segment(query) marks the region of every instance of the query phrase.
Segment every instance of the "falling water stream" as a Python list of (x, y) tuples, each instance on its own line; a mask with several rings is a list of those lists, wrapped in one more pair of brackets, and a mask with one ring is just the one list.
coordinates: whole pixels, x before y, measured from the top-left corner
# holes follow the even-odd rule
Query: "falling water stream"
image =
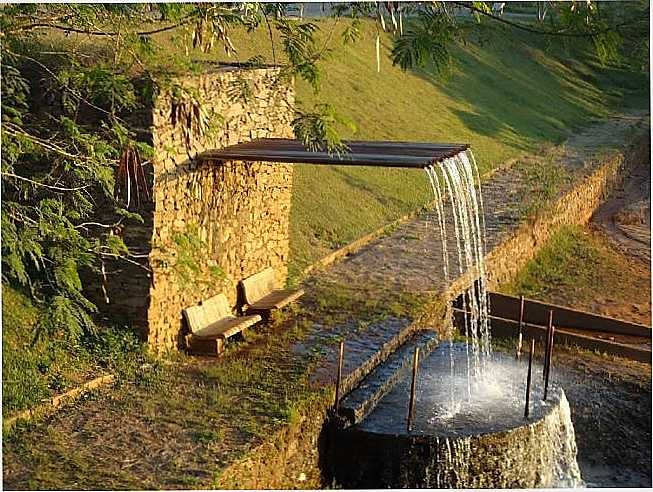
[[(356, 488), (385, 487), (483, 488), (548, 487), (577, 487), (583, 485), (576, 459), (576, 444), (567, 399), (561, 387), (552, 384), (547, 400), (543, 400), (543, 386), (540, 376), (532, 385), (528, 419), (524, 414), (527, 361), (492, 350), (485, 262), (486, 246), (484, 212), (479, 171), (472, 153), (467, 151), (425, 168), (434, 195), (436, 212), (434, 219), (441, 238), (443, 271), (446, 285), (461, 278), (470, 286), (464, 296), (465, 342), (442, 342), (422, 360), (414, 387), (408, 370), (392, 382), (362, 420), (340, 434), (340, 449), (347, 449), (347, 453), (336, 453), (334, 468), (343, 484)], [(411, 427), (407, 428), (407, 395), (411, 394), (411, 388), (415, 388)], [(349, 449), (355, 449), (360, 457), (352, 467)], [(395, 377), (397, 367), (389, 364), (387, 378)], [(534, 373), (541, 375), (541, 367), (536, 363)]]
[[(488, 362), (491, 352), (491, 336), (489, 324), (485, 263), (485, 222), (479, 172), (473, 155), (469, 150), (469, 155), (463, 152), (436, 164), (429, 166), (425, 170), (434, 194), (442, 247), (444, 277), (447, 285), (451, 279), (451, 268), (448, 247), (448, 238), (444, 198), (445, 192), (448, 197), (453, 219), (453, 230), (456, 242), (458, 272), (460, 276), (466, 275), (479, 280), (470, 282), (471, 286), (464, 296), (464, 324), (467, 328), (468, 343), (465, 347), (467, 358), (467, 401), (472, 400), (474, 381), (486, 379)], [(457, 403), (452, 389), (450, 407), (455, 408)], [(453, 375), (454, 369), (453, 354), (450, 354), (450, 370)]]
[[(457, 436), (453, 444), (458, 445), (465, 440), (464, 436), (494, 432), (523, 425), (524, 383), (520, 377), (515, 382), (515, 375), (524, 372), (523, 361), (511, 361), (492, 351), (485, 262), (486, 246), (484, 212), (479, 171), (473, 155), (469, 150), (425, 168), (434, 195), (437, 220), (442, 246), (443, 271), (446, 285), (455, 278), (449, 254), (449, 234), (445, 211), (447, 198), (451, 213), (456, 249), (453, 256), (457, 263), (457, 273), (460, 277), (467, 275), (469, 288), (463, 295), (463, 309), (466, 343), (445, 344), (424, 362), (424, 369), (418, 398), (416, 430), (447, 439)], [(553, 447), (545, 452), (555, 457), (539, 485), (571, 487), (583, 485), (576, 461), (575, 439), (566, 399), (561, 391), (560, 408), (553, 423), (543, 427), (549, 435), (546, 441)], [(383, 409), (396, 407), (392, 392), (363, 425), (372, 430), (382, 424), (395, 427), (399, 422), (393, 422), (392, 412)], [(534, 415), (546, 415), (547, 402), (541, 401), (541, 387), (533, 387)], [(459, 474), (466, 464), (461, 462), (455, 467), (446, 465), (439, 471), (449, 473), (455, 468)], [(546, 460), (534, 460), (534, 466), (541, 466)], [(402, 392), (401, 388), (395, 388), (395, 397)], [(457, 452), (458, 459), (466, 454)]]

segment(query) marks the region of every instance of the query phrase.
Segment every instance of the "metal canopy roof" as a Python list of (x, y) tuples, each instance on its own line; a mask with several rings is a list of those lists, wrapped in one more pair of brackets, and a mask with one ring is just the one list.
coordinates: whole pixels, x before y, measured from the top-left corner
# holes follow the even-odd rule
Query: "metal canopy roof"
[(256, 140), (219, 149), (206, 151), (200, 154), (198, 158), (216, 160), (267, 161), (289, 163), (299, 163), (337, 165), (354, 165), (411, 168), (423, 168), (457, 154), (467, 149), (470, 145), (464, 144), (443, 144), (389, 141), (348, 141), (342, 142), (349, 148), (348, 152), (332, 155), (323, 151), (308, 151), (300, 141), (292, 139), (283, 139), (269, 138)]

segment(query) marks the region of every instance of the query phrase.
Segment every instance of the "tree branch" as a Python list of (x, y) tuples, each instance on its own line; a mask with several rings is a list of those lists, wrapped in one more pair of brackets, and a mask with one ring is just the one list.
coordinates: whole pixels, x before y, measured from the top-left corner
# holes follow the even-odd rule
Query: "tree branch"
[(22, 128), (10, 123), (5, 123), (3, 130), (13, 136), (22, 136), (34, 142), (47, 150), (57, 153), (64, 157), (77, 160), (89, 161), (90, 160), (87, 156), (79, 155), (75, 155), (68, 152), (60, 147), (50, 143), (26, 132)]
[(109, 229), (116, 227), (121, 224), (121, 221), (119, 221), (113, 224), (106, 224), (95, 222), (87, 222), (81, 223), (75, 226), (75, 228), (79, 228), (86, 229), (90, 226), (92, 226)]
[(7, 172), (2, 172), (2, 176), (10, 177), (25, 181), (33, 184), (39, 186), (57, 191), (65, 192), (82, 190), (89, 187), (91, 185), (86, 185), (79, 187), (71, 188), (55, 186), (44, 184), (16, 174)]
[(586, 32), (547, 31), (538, 29), (519, 23), (511, 21), (484, 11), (470, 4), (463, 2), (454, 2), (456, 1), (450, 3), (485, 16), (490, 18), (496, 21), (517, 29), (531, 33), (540, 35), (585, 38), (590, 38), (613, 31), (619, 30), (619, 28), (633, 24), (641, 20), (638, 19), (614, 25), (602, 30)]
[[(35, 29), (53, 29), (81, 34), (85, 34), (91, 36), (99, 36), (110, 37), (117, 36), (121, 33), (113, 31), (95, 31), (87, 29), (81, 29), (63, 25), (40, 22), (36, 22), (28, 25), (20, 26), (8, 32), (25, 31)], [(133, 33), (139, 36), (148, 36), (172, 30), (192, 22), (192, 14), (189, 14), (179, 22), (175, 24), (159, 28), (146, 31), (141, 31)]]
[(107, 115), (112, 117), (121, 122), (125, 123), (123, 119), (114, 115), (109, 111), (94, 104), (77, 92), (60, 81), (58, 75), (55, 73), (47, 66), (38, 60), (30, 56), (14, 52), (5, 48), (7, 52), (13, 55), (30, 61), (36, 64), (51, 75), (53, 79), (57, 81), (63, 90), (67, 91), (79, 100), (82, 101), (89, 106)]
[(265, 8), (261, 8), (267, 28), (271, 45), (273, 61), (273, 64), (277, 65), (276, 64), (276, 60), (275, 45), (273, 37), (273, 35), (268, 17)]
[(129, 263), (139, 267), (152, 274), (152, 269), (144, 265), (123, 255), (115, 254), (116, 253), (99, 252), (98, 254), (102, 257), (106, 257), (111, 258), (117, 260), (121, 260)]

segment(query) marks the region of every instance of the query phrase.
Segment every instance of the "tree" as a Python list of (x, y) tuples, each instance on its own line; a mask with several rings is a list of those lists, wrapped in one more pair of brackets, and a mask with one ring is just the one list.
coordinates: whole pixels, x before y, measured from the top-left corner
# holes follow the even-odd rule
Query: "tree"
[(392, 61), (405, 69), (421, 67), (428, 62), (441, 66), (450, 60), (448, 45), (469, 31), (463, 20), (452, 11), (454, 7), (473, 16), (478, 23), (484, 20), (500, 26), (541, 36), (551, 42), (584, 44), (591, 46), (602, 63), (620, 64), (643, 71), (648, 72), (649, 45), (649, 9), (647, 1), (619, 2), (599, 2), (592, 0), (575, 1), (569, 2), (548, 1), (538, 3), (546, 7), (548, 15), (533, 13), (531, 20), (515, 20), (505, 16), (497, 16), (491, 11), (491, 2), (434, 2), (416, 7), (414, 13), (415, 20), (407, 30), (396, 37)]

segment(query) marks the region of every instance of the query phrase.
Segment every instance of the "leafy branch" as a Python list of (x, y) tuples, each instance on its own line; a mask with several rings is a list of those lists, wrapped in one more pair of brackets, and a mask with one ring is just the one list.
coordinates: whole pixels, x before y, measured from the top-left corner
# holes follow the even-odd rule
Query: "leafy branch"
[(352, 120), (341, 115), (339, 115), (333, 106), (329, 104), (317, 104), (313, 109), (313, 111), (305, 112), (300, 111), (292, 122), (295, 134), (307, 149), (314, 151), (322, 151), (326, 150), (329, 154), (339, 154), (347, 152), (349, 148), (343, 143), (339, 129), (343, 127), (348, 128), (351, 132), (356, 132), (356, 127)]

